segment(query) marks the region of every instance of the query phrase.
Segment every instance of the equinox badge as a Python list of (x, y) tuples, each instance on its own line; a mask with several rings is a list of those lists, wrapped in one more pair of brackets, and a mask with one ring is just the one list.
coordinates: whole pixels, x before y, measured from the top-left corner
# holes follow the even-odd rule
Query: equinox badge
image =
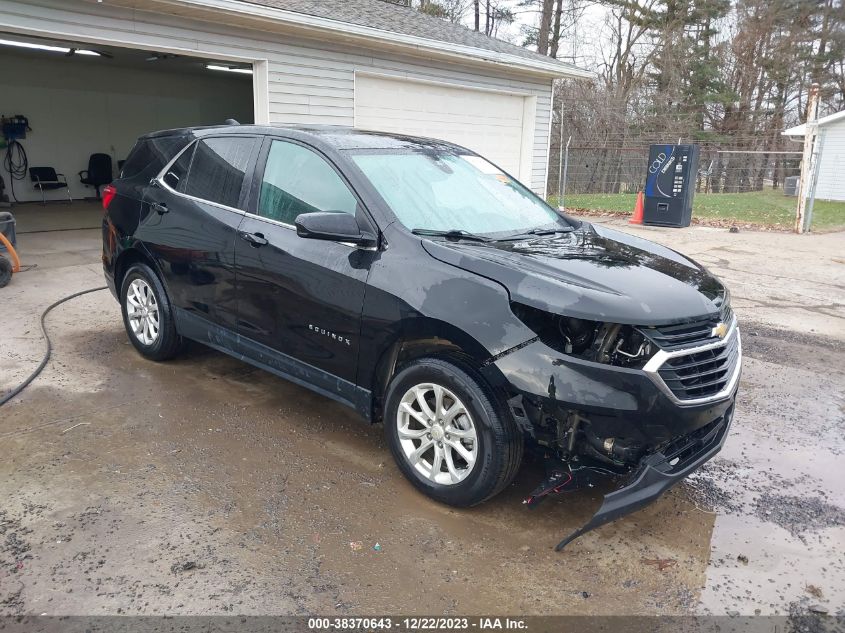
[(326, 336), (336, 341), (341, 343), (345, 343), (347, 346), (351, 346), (351, 342), (349, 338), (344, 337), (331, 331), (325, 329), (314, 325), (309, 323), (308, 327), (310, 331)]

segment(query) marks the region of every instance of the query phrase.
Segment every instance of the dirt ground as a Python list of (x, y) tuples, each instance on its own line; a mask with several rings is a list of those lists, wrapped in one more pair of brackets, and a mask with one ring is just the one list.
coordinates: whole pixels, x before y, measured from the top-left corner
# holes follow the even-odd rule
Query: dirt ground
[[(159, 364), (143, 360), (128, 343), (114, 298), (106, 291), (83, 296), (59, 307), (47, 320), (55, 348), (51, 362), (34, 384), (0, 410), (0, 614), (491, 614), (784, 614), (812, 610), (843, 614), (845, 607), (845, 488), (842, 484), (845, 417), (845, 233), (801, 236), (697, 228), (682, 230), (631, 228), (633, 232), (673, 246), (711, 268), (730, 286), (743, 333), (744, 369), (735, 422), (724, 451), (702, 471), (646, 509), (582, 537), (558, 555), (551, 547), (597, 509), (602, 489), (561, 495), (530, 511), (519, 503), (541, 476), (529, 463), (506, 493), (471, 511), (446, 508), (416, 493), (393, 464), (379, 426), (369, 427), (342, 406), (197, 344), (175, 361)], [(0, 291), (0, 392), (18, 384), (43, 354), (37, 315), (51, 302), (74, 291), (102, 285), (99, 231), (22, 232), (18, 242), (25, 264), (38, 264)], [(42, 229), (37, 210), (26, 209), (18, 215), (20, 231)], [(98, 219), (80, 211), (79, 217), (62, 216), (63, 228), (97, 225)]]

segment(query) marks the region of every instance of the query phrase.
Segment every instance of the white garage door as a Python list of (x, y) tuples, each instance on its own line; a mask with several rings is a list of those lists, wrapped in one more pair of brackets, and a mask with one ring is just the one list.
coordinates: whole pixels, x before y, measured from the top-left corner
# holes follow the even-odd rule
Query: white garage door
[(355, 126), (360, 129), (395, 132), (447, 140), (466, 147), (484, 156), (521, 180), (527, 181), (531, 165), (522, 159), (526, 97), (449, 86), (363, 75), (358, 74), (355, 80)]

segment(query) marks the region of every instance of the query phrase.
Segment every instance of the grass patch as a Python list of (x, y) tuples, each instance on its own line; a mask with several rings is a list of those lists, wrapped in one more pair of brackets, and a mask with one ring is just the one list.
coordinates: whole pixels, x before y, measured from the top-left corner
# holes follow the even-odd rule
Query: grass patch
[[(766, 225), (781, 225), (790, 228), (794, 222), (797, 198), (783, 196), (780, 191), (770, 189), (757, 192), (716, 194), (712, 193), (700, 193), (695, 195), (693, 205), (693, 216), (701, 219), (728, 220)], [(565, 199), (567, 208), (597, 210), (627, 213), (632, 213), (635, 204), (636, 194), (568, 194)], [(845, 227), (845, 202), (816, 200), (813, 212), (813, 230), (830, 230)], [(556, 196), (552, 196), (552, 201), (556, 203)]]

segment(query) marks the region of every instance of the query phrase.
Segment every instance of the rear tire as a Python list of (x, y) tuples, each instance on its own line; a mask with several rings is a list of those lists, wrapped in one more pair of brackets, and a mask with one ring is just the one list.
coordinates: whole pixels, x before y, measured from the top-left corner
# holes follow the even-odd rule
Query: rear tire
[(425, 358), (411, 363), (398, 372), (391, 381), (387, 391), (384, 421), (386, 439), (399, 468), (415, 487), (433, 499), (457, 507), (473, 506), (495, 496), (510, 483), (520, 467), (525, 441), (506, 409), (482, 380), (455, 364), (441, 359)]
[(134, 263), (127, 271), (121, 284), (120, 299), (124, 325), (131, 343), (146, 358), (156, 361), (164, 361), (173, 357), (182, 349), (183, 342), (176, 330), (172, 307), (163, 286), (154, 271), (144, 263)]

